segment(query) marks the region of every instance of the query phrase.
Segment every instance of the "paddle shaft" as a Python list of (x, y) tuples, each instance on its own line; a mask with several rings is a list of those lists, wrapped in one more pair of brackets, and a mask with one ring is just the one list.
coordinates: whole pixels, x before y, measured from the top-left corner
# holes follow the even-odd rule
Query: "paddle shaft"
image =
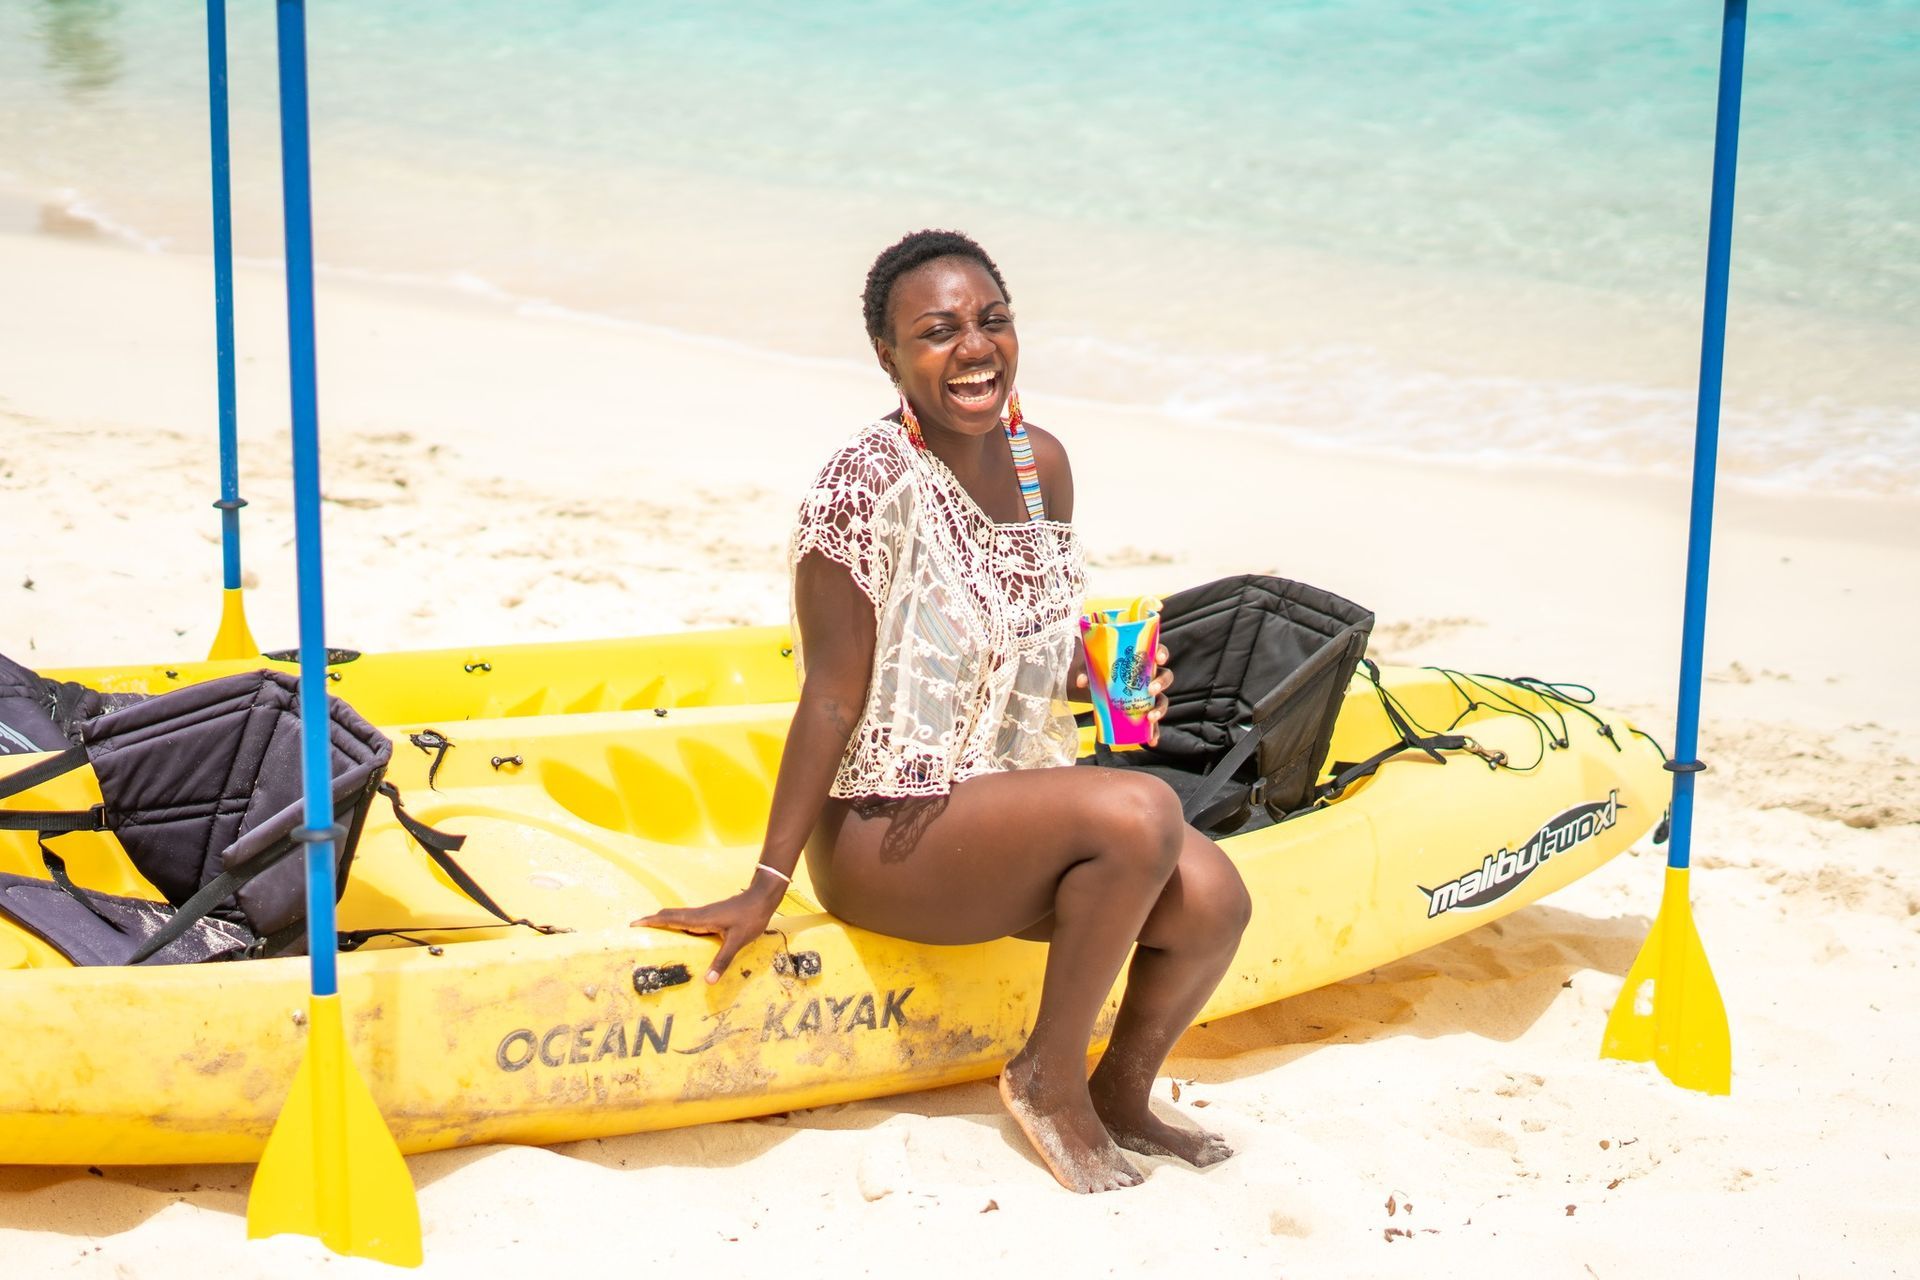
[(1697, 758), (1700, 697), (1719, 426), (1747, 0), (1726, 0), (1723, 21), (1696, 430), (1677, 723), (1669, 866), (1677, 870), (1689, 867), (1695, 777), (1699, 769)]
[(423, 1247), (415, 1191), (399, 1148), (349, 1054), (337, 982), (334, 819), (324, 617), (305, 26), (303, 0), (277, 0), (277, 20), (297, 575), (302, 779), (305, 802), (306, 896), (311, 988), (306, 1048), (290, 1096), (269, 1138), (248, 1199), (249, 1234), (258, 1237), (289, 1230), (313, 1236), (337, 1252), (409, 1267), (420, 1265)]
[(231, 211), (226, 15), (225, 0), (206, 0), (215, 303), (220, 467), (220, 508), (222, 524), (223, 586), (229, 591), (241, 588), (239, 521), (240, 498), (237, 465), (237, 425)]
[(334, 823), (327, 697), (313, 286), (313, 264), (304, 11), (302, 0), (277, 0), (277, 18), (294, 496), (298, 601), (299, 683), (307, 872), (306, 899), (312, 995), (323, 998), (337, 994), (333, 827)]

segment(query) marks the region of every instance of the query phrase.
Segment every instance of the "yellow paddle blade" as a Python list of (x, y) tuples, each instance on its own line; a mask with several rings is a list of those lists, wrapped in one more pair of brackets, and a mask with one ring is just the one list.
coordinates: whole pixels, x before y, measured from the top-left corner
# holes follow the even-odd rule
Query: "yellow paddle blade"
[(289, 1096), (262, 1155), (248, 1200), (248, 1236), (255, 1239), (287, 1232), (315, 1237), (336, 1253), (369, 1258), (398, 1266), (418, 1266), (422, 1260), (422, 1239), (415, 1190), (404, 1159), (346, 1049), (338, 996), (310, 996), (308, 1044)]
[(1661, 907), (1608, 1020), (1601, 1056), (1630, 1061), (1652, 1061), (1675, 1085), (1712, 1094), (1730, 1094), (1731, 1054), (1729, 1027), (1724, 1005), (1692, 917), (1687, 869), (1668, 868)]
[(261, 652), (250, 631), (244, 612), (243, 588), (223, 589), (222, 616), (216, 635), (208, 655), (209, 660), (258, 657)]

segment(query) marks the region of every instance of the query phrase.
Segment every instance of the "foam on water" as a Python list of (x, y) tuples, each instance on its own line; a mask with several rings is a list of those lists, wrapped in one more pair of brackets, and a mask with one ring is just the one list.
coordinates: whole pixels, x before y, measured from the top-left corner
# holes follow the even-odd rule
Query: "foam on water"
[[(1289, 4), (981, 1), (960, 12), (891, 0), (704, 6), (552, 0), (331, 0), (311, 12), (318, 252), (333, 270), (444, 287), (533, 312), (683, 329), (798, 355), (862, 360), (848, 299), (868, 256), (904, 226), (959, 223), (980, 233), (1011, 268), (1035, 377), (1056, 390), (1367, 451), (1672, 472), (1687, 465), (1692, 417), (1690, 331), (1697, 332), (1719, 8), (1686, 0), (1619, 0), (1600, 9), (1460, 0), (1388, 10), (1357, 0)], [(1912, 92), (1920, 0), (1780, 0), (1751, 16), (1724, 467), (1736, 481), (1832, 490), (1920, 494), (1920, 377), (1900, 353), (1920, 346), (1920, 93)], [(23, 0), (0, 10), (0, 182), (145, 249), (206, 252), (204, 32), (197, 4)], [(271, 6), (230, 6), (237, 246), (267, 262), (280, 255)]]

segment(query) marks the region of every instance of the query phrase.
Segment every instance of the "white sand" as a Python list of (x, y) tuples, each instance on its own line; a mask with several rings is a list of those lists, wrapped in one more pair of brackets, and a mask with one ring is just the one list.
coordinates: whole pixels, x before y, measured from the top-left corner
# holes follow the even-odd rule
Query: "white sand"
[[(1897, 1275), (1920, 1268), (1920, 1105), (1910, 1085), (1920, 1017), (1920, 697), (1908, 633), (1920, 580), (1920, 513), (1907, 504), (1727, 494), (1717, 532), (1696, 874), (1697, 914), (1733, 1020), (1736, 1092), (1724, 1100), (1683, 1093), (1648, 1069), (1596, 1059), (1602, 1024), (1659, 898), (1660, 852), (1639, 850), (1542, 905), (1356, 980), (1190, 1033), (1169, 1068), (1189, 1117), (1227, 1132), (1242, 1154), (1207, 1174), (1157, 1161), (1143, 1189), (1082, 1199), (1055, 1189), (984, 1084), (744, 1123), (544, 1149), (489, 1148), (416, 1158), (431, 1275), (635, 1273), (663, 1266), (850, 1274), (1104, 1273)], [(835, 442), (887, 402), (878, 374), (641, 331), (517, 316), (483, 304), (329, 280), (320, 302), (330, 641), (368, 649), (597, 636), (784, 618), (782, 541), (798, 490)], [(1476, 669), (1584, 680), (1655, 727), (1671, 724), (1686, 513), (1682, 486), (1608, 477), (1380, 464), (1048, 395), (1028, 387), (1027, 408), (1071, 447), (1097, 592), (1176, 587), (1232, 570), (1278, 570), (1364, 601), (1378, 611), (1377, 653)], [(0, 487), (5, 653), (38, 666), (199, 655), (217, 618), (219, 567), (208, 266), (61, 238), (0, 235)], [(299, 1240), (244, 1242), (245, 1167), (0, 1171), (0, 1248), (8, 1275), (190, 1276), (372, 1271)], [(270, 646), (294, 634), (282, 317), (278, 278), (248, 270), (240, 282), (244, 531), (253, 629)], [(1022, 324), (1030, 348), (1047, 340), (1031, 311)]]

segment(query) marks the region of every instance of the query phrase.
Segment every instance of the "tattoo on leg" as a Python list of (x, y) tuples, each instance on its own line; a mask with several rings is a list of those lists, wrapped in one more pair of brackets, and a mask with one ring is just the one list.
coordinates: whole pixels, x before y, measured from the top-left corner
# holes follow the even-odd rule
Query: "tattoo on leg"
[(928, 828), (947, 807), (949, 795), (899, 798), (883, 797), (867, 797), (851, 802), (855, 813), (864, 820), (885, 819), (886, 828), (881, 838), (878, 853), (881, 862), (889, 864), (904, 862), (913, 852)]

